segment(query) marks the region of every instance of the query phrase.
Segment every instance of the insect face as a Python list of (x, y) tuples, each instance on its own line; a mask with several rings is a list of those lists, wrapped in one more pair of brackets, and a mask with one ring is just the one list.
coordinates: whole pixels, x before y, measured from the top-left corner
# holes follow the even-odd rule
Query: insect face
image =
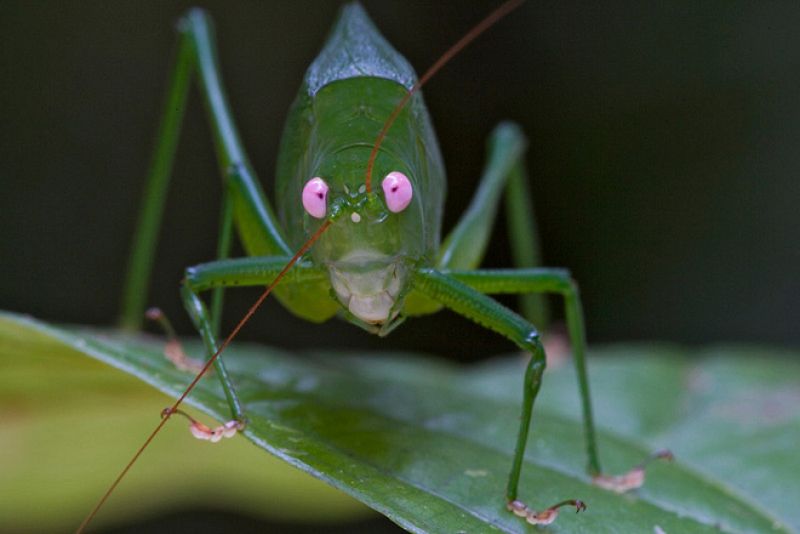
[(409, 264), (419, 257), (419, 251), (409, 248), (408, 230), (420, 227), (421, 208), (413, 203), (413, 186), (411, 180), (401, 171), (391, 171), (383, 178), (381, 191), (367, 192), (358, 174), (348, 182), (331, 177), (314, 177), (307, 181), (302, 192), (302, 205), (309, 216), (307, 229), (312, 229), (320, 218), (330, 217), (336, 221), (321, 238), (311, 253), (313, 260), (328, 270), (332, 289), (331, 294), (341, 305), (346, 317), (363, 328), (380, 333), (394, 327), (403, 303), (409, 280)]

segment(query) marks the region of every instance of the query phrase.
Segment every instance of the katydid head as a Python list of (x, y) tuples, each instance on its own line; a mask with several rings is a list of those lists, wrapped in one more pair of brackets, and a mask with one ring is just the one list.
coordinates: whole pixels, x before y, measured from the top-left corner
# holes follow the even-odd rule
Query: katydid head
[(342, 305), (345, 318), (357, 325), (377, 334), (384, 334), (399, 324), (404, 298), (409, 288), (410, 266), (424, 254), (419, 233), (423, 230), (423, 207), (415, 199), (413, 182), (405, 172), (391, 171), (385, 174), (380, 192), (367, 192), (365, 186), (356, 182), (349, 184), (334, 176), (312, 178), (306, 182), (302, 194), (302, 203), (307, 214), (305, 231), (310, 234), (323, 218), (333, 221), (330, 227), (320, 238), (311, 253), (312, 261), (328, 270), (333, 297)]

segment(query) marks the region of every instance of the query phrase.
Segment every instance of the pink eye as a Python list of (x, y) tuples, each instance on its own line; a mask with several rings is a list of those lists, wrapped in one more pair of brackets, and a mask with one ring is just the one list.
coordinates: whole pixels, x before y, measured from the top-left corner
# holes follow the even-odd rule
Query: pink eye
[(325, 217), (327, 208), (327, 194), (329, 189), (326, 183), (320, 177), (314, 177), (307, 182), (302, 191), (302, 202), (305, 209), (312, 217), (320, 219)]
[(410, 180), (402, 173), (395, 171), (388, 174), (382, 181), (382, 186), (387, 206), (390, 211), (397, 213), (405, 209), (409, 204), (413, 195), (413, 189)]

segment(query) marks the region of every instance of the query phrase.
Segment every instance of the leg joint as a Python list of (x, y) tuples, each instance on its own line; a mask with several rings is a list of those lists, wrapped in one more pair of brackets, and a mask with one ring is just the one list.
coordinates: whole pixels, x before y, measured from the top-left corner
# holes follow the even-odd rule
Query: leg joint
[(198, 269), (194, 266), (189, 266), (184, 271), (184, 276), (181, 281), (181, 285), (193, 291), (196, 291), (197, 283)]
[(529, 349), (533, 351), (538, 347), (541, 347), (540, 335), (537, 329), (532, 326), (530, 326), (524, 337), (524, 344), (529, 345)]
[(183, 34), (191, 32), (195, 30), (195, 25), (207, 23), (208, 17), (207, 13), (202, 8), (192, 7), (183, 14), (177, 22), (176, 29), (179, 33)]
[(545, 362), (545, 350), (541, 340), (540, 335), (536, 329), (531, 328), (523, 343), (524, 349), (531, 353), (533, 363), (534, 362), (540, 362), (543, 366)]
[(569, 297), (573, 297), (577, 298), (580, 292), (578, 283), (571, 275), (567, 270), (565, 276), (565, 283), (563, 291), (563, 295)]
[(541, 384), (541, 379), (546, 367), (546, 357), (544, 347), (538, 335), (534, 330), (533, 335), (528, 344), (529, 346), (528, 350), (531, 352), (531, 358), (526, 370), (525, 377), (525, 381), (528, 387), (537, 392)]

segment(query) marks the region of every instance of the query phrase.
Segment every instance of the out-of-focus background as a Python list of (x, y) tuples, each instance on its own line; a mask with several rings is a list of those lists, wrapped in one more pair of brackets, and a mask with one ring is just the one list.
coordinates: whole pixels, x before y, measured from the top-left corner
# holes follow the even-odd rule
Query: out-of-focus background
[[(699, 345), (719, 341), (798, 345), (800, 309), (800, 179), (800, 34), (800, 6), (787, 3), (722, 2), (620, 3), (585, 6), (578, 2), (530, 2), (467, 49), (423, 90), (438, 132), (449, 175), (446, 227), (451, 227), (474, 191), (484, 159), (484, 139), (501, 119), (518, 120), (530, 138), (528, 163), (546, 265), (569, 267), (581, 284), (590, 342), (651, 339)], [(127, 252), (161, 107), (174, 41), (174, 23), (191, 2), (175, 1), (62, 3), (5, 0), (0, 17), (0, 136), (0, 307), (53, 321), (107, 325), (115, 321)], [(224, 80), (242, 137), (266, 190), (271, 193), (276, 152), (285, 116), (302, 78), (336, 16), (338, 2), (203, 2), (215, 19)], [(184, 335), (191, 331), (178, 300), (178, 284), (185, 266), (213, 259), (220, 190), (208, 125), (195, 90), (184, 126), (150, 301), (164, 309)], [(503, 340), (450, 314), (410, 321), (386, 339), (378, 339), (337, 320), (317, 327), (292, 318), (273, 302), (258, 314), (241, 337), (286, 347), (399, 348), (424, 351), (467, 362), (511, 349)], [(383, 34), (421, 72), (498, 2), (397, 2), (363, 2)], [(510, 264), (501, 218), (486, 265)], [(232, 323), (256, 293), (242, 290), (229, 299), (228, 323)]]

